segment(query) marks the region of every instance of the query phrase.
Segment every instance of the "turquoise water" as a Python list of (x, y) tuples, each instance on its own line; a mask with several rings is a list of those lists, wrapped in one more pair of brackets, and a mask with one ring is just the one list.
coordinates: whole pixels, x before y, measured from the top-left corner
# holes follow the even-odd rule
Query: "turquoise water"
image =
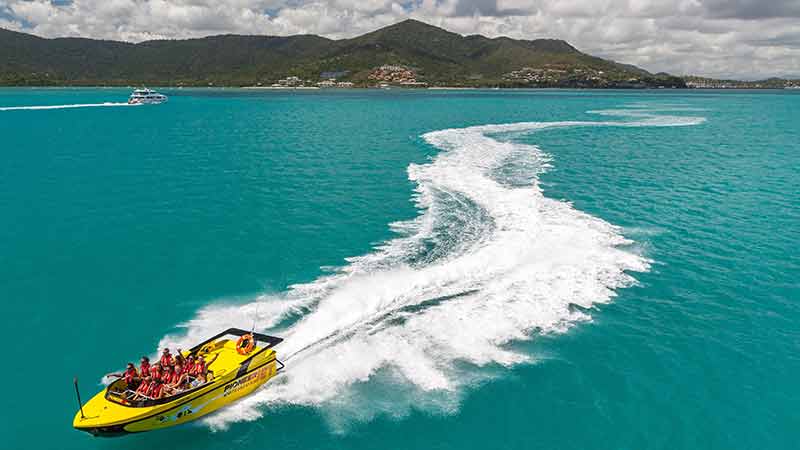
[[(171, 102), (158, 106), (115, 106), (1, 110), (8, 107), (98, 104), (124, 101), (128, 91), (107, 89), (1, 89), (0, 94), (0, 221), (0, 297), (3, 303), (5, 399), (0, 425), (6, 448), (345, 448), (783, 449), (796, 447), (799, 426), (800, 320), (797, 243), (800, 239), (800, 95), (790, 92), (612, 91), (394, 91), (256, 92), (240, 90), (166, 90)], [(85, 398), (100, 388), (102, 376), (163, 345), (184, 346), (228, 326), (251, 327), (283, 336), (287, 371), (256, 394), (201, 421), (179, 428), (116, 439), (99, 439), (70, 429), (76, 406), (71, 382), (78, 375)]]

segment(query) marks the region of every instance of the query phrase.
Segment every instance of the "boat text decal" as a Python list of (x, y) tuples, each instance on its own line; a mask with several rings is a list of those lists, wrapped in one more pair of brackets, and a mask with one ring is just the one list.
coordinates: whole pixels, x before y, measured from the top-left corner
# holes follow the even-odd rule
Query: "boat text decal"
[(242, 389), (267, 378), (269, 373), (269, 368), (267, 364), (261, 368), (240, 379), (233, 382), (225, 387), (223, 396), (227, 396)]

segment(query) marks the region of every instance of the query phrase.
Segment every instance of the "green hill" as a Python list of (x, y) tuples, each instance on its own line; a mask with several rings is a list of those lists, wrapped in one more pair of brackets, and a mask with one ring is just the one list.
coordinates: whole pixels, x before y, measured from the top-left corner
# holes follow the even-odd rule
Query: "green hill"
[(163, 85), (240, 85), (268, 84), (287, 76), (296, 76), (311, 82), (319, 81), (322, 72), (347, 72), (341, 79), (361, 85), (375, 84), (368, 75), (376, 67), (386, 64), (406, 66), (414, 72), (417, 81), (430, 85), (619, 87), (684, 86), (681, 79), (667, 75), (653, 75), (641, 69), (584, 54), (564, 41), (551, 39), (517, 40), (504, 37), (464, 36), (414, 20), (407, 20), (352, 39), (333, 40), (311, 35), (299, 35), (286, 37), (223, 35), (198, 39), (146, 41), (138, 44), (77, 38), (46, 39), (23, 33), (0, 29), (0, 85), (121, 85), (140, 84)]

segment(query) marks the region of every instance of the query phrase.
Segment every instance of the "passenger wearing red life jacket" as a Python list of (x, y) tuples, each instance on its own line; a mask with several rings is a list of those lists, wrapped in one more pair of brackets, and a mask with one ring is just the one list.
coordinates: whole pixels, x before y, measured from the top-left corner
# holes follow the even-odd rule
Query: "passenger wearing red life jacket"
[(123, 376), (128, 386), (133, 385), (138, 378), (138, 373), (133, 363), (129, 362)]
[(147, 396), (151, 388), (152, 381), (152, 377), (146, 376), (137, 389), (133, 398), (133, 400), (143, 399)]
[(163, 349), (162, 355), (159, 362), (161, 363), (162, 367), (171, 366), (173, 363), (173, 358), (168, 348), (164, 348), (166, 349)]
[(183, 371), (182, 366), (176, 365), (174, 370), (168, 382), (171, 386), (178, 387), (181, 380), (185, 375)]
[(190, 375), (195, 376), (195, 377), (199, 375), (204, 374), (206, 370), (206, 364), (203, 356), (199, 356), (190, 373)]
[(172, 366), (165, 366), (161, 376), (159, 380), (163, 383), (169, 383), (174, 373), (174, 370)]
[(195, 360), (194, 356), (189, 356), (187, 357), (186, 362), (183, 369), (184, 371), (185, 372), (191, 375), (194, 369), (195, 364)]
[(178, 392), (184, 389), (185, 385), (187, 381), (187, 374), (180, 365), (176, 365), (174, 370), (172, 376), (168, 382), (168, 385), (172, 392)]
[(147, 395), (152, 399), (159, 399), (163, 397), (165, 393), (164, 386), (159, 380), (155, 380), (151, 384)]
[(150, 376), (154, 378), (155, 379), (160, 378), (162, 374), (161, 375), (162, 372), (160, 362), (159, 364), (158, 362), (151, 366), (150, 371)]
[(138, 374), (134, 365), (134, 364), (129, 362), (127, 365), (126, 370), (122, 373), (108, 374), (114, 377), (123, 378), (125, 381), (128, 389), (135, 389), (135, 384), (138, 380)]
[(207, 364), (203, 356), (199, 356), (194, 368), (194, 375), (199, 383), (204, 383), (213, 380), (213, 371), (211, 371), (207, 368), (218, 358), (219, 354), (218, 352)]
[(180, 364), (181, 366), (185, 365), (185, 359), (182, 354), (182, 350), (181, 349), (177, 349), (177, 351), (174, 357), (173, 364), (174, 365), (178, 365)]
[(149, 358), (146, 356), (142, 356), (140, 363), (140, 371), (141, 377), (147, 377), (150, 372), (151, 365), (150, 364)]

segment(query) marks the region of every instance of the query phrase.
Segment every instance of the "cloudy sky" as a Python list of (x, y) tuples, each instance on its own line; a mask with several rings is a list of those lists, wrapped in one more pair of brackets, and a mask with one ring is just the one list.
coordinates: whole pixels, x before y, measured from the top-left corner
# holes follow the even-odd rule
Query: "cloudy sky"
[(720, 77), (754, 78), (770, 76), (800, 76), (800, 0), (328, 0), (0, 0), (0, 27), (27, 32), (46, 37), (75, 36), (133, 41), (161, 38), (185, 38), (227, 33), (280, 35), (312, 33), (334, 38), (351, 37), (411, 17), (463, 34), (481, 34), (492, 37), (503, 35), (528, 39), (546, 37), (565, 39), (585, 52), (640, 66), (649, 70)]

